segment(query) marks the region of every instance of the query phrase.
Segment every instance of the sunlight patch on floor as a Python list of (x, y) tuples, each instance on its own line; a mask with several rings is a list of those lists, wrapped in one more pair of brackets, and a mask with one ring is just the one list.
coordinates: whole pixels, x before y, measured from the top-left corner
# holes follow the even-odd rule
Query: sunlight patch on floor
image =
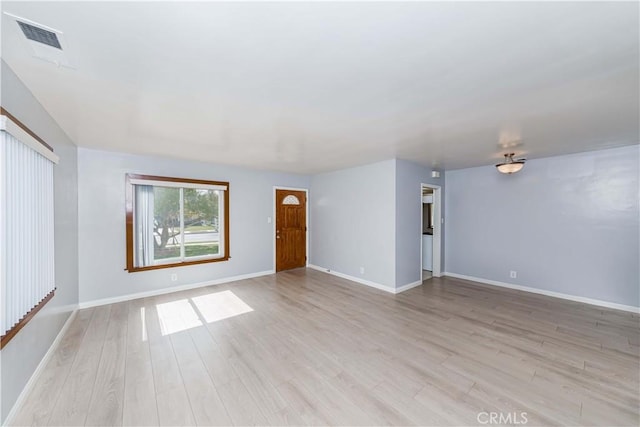
[(231, 291), (224, 291), (222, 292), (214, 293), (192, 298), (192, 300), (208, 324), (209, 323), (217, 321), (253, 311), (253, 309), (245, 303)]
[(148, 338), (147, 334), (146, 321), (146, 312), (145, 307), (141, 307), (140, 310), (141, 321), (142, 341), (146, 342)]
[[(207, 294), (196, 297), (169, 302), (156, 305), (157, 313), (160, 325), (161, 333), (164, 336), (204, 325), (204, 322), (211, 323), (243, 314), (248, 313), (254, 310), (231, 291), (225, 291)], [(146, 341), (146, 328), (143, 327), (143, 341)], [(141, 308), (141, 316), (144, 323), (144, 308)]]
[(156, 305), (162, 336), (167, 335), (203, 325), (198, 315), (187, 298), (180, 300)]

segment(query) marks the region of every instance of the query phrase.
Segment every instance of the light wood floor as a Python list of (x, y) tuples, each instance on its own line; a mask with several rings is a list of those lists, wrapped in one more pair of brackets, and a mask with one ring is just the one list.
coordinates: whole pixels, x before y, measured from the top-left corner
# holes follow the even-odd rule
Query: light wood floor
[(250, 280), (83, 310), (79, 312), (14, 422), (19, 425), (479, 425), (479, 412), (501, 412), (514, 423), (528, 421), (527, 425), (639, 425), (639, 322), (638, 315), (447, 278), (432, 278), (419, 287), (395, 296), (319, 272), (303, 269)]

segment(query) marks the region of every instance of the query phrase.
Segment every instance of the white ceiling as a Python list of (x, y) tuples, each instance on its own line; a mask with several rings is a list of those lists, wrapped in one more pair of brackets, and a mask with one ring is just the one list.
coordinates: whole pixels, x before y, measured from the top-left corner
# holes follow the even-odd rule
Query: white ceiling
[(533, 158), (639, 143), (639, 4), (635, 3), (327, 3), (49, 2), (38, 3), (2, 1), (2, 9), (64, 32), (65, 50), (75, 69), (62, 68), (33, 57), (14, 20), (2, 15), (2, 56), (78, 146), (126, 152), (164, 155), (300, 173), (315, 173), (396, 157), (446, 169), (493, 164), (502, 157), (503, 145), (515, 144), (514, 152)]

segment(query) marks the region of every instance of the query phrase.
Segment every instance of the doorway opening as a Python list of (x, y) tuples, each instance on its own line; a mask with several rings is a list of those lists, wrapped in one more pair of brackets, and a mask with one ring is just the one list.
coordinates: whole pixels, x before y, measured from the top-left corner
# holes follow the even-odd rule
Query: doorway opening
[(422, 218), (421, 253), (420, 273), (423, 281), (435, 277), (441, 277), (441, 239), (442, 223), (441, 200), (441, 187), (433, 184), (421, 184), (421, 191), (420, 195), (421, 199)]
[(274, 268), (275, 272), (304, 267), (307, 265), (308, 243), (308, 229), (307, 225), (308, 211), (308, 189), (281, 187), (274, 187)]

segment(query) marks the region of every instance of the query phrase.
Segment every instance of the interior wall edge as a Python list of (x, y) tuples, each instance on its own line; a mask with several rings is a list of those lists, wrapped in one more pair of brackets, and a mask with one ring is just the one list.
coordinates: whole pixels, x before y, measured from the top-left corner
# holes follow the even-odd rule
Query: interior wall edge
[(414, 282), (403, 285), (396, 288), (394, 293), (397, 294), (408, 290), (421, 285), (423, 284), (423, 280), (419, 280)]

